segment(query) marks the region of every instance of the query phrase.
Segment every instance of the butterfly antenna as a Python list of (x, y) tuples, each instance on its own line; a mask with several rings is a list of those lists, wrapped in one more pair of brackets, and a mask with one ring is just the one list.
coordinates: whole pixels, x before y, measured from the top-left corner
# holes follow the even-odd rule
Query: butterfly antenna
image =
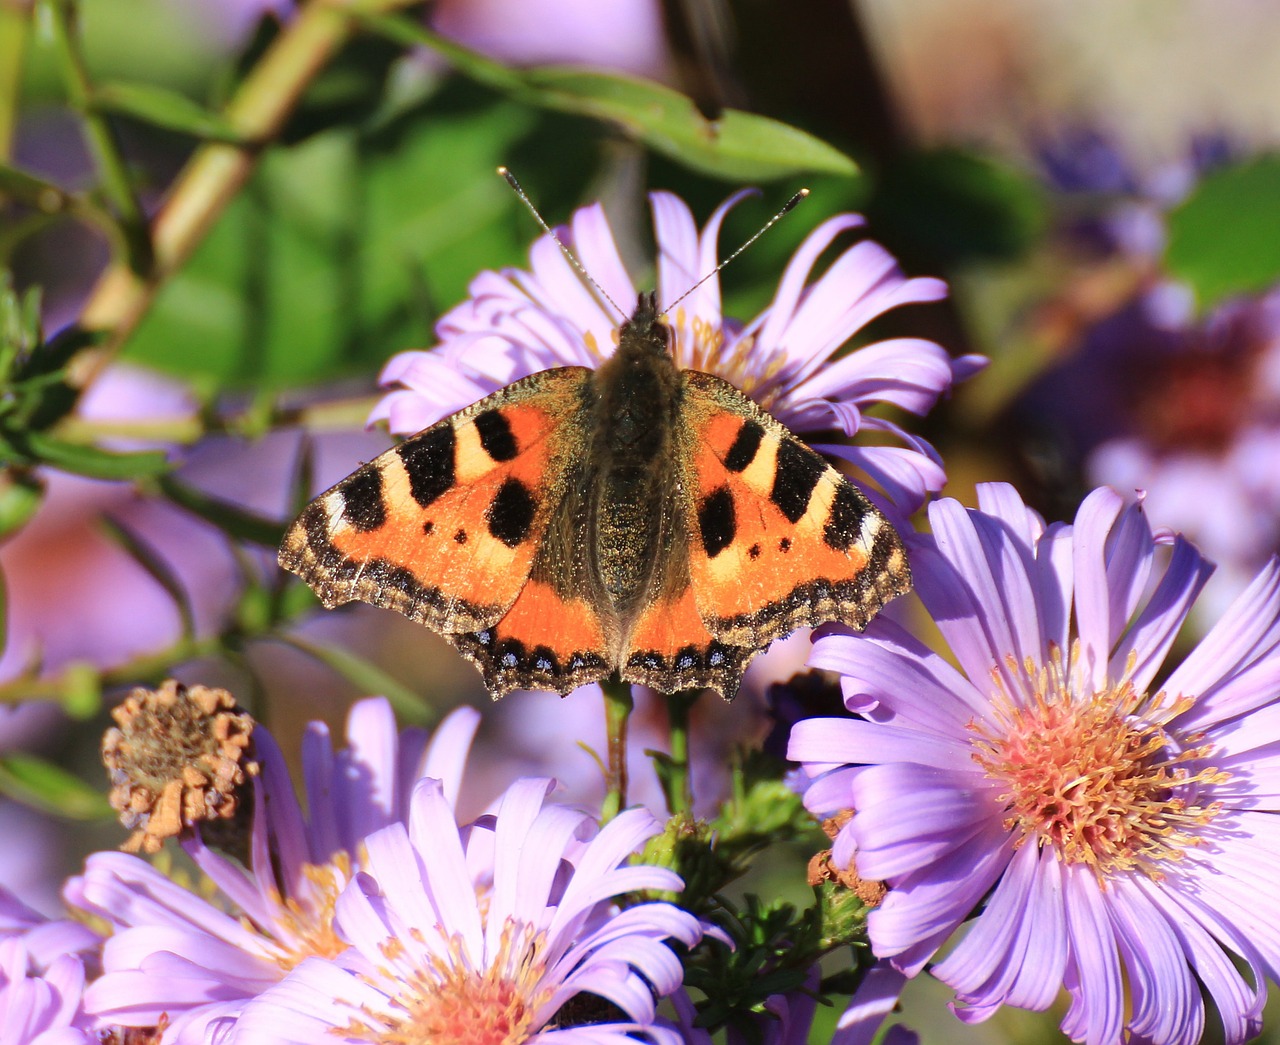
[(809, 188), (802, 188), (770, 219), (752, 236), (712, 270), (696, 282), (672, 302), (660, 310), (660, 315), (668, 313), (710, 279), (715, 276), (749, 247), (770, 228), (789, 212), (802, 200), (810, 194)]
[(528, 209), (541, 227), (557, 245), (562, 253), (578, 273), (595, 288), (625, 321), (629, 316), (588, 272), (547, 223), (525, 192), (512, 172), (506, 166), (499, 166), (496, 171), (508, 184)]

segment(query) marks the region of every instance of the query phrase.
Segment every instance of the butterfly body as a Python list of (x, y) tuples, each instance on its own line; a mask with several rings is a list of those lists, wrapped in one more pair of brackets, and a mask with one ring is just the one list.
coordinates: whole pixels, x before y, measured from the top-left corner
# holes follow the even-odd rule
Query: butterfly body
[(748, 661), (774, 639), (803, 626), (838, 619), (861, 629), (891, 597), (909, 590), (910, 574), (900, 537), (854, 486), (732, 385), (712, 375), (677, 368), (652, 295), (641, 295), (636, 311), (621, 329), (617, 351), (598, 368), (562, 367), (521, 379), (418, 434), (360, 469), (312, 502), (289, 531), (280, 553), (280, 563), (309, 582), (327, 607), (357, 599), (394, 609), (440, 632), (479, 666), (494, 697), (518, 687), (562, 691), (613, 675), (667, 692), (708, 686), (732, 698)]

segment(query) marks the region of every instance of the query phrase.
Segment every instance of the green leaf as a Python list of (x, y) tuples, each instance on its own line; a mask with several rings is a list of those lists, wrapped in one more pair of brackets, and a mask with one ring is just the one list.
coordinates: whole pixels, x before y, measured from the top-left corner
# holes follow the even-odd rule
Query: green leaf
[(514, 217), (518, 205), (493, 168), (518, 154), (522, 173), (528, 171), (526, 141), (546, 139), (546, 149), (535, 154), (530, 174), (560, 172), (557, 190), (572, 199), (592, 173), (589, 162), (575, 163), (584, 146), (559, 142), (543, 130), (552, 119), (483, 91), (454, 77), (435, 98), (366, 136), (347, 128), (312, 136), (300, 145), (269, 151), (251, 184), (239, 194), (188, 264), (168, 282), (126, 348), (127, 358), (172, 372), (261, 389), (291, 387), (360, 373), (367, 380), (395, 351), (433, 343), (432, 326), (442, 306), (460, 300), (478, 269), (521, 262), (531, 235), (530, 224)]
[(180, 618), (183, 636), (188, 639), (195, 638), (195, 627), (194, 616), (189, 594), (169, 564), (154, 547), (118, 519), (106, 516), (98, 521), (110, 537), (160, 585), (175, 603)]
[(906, 154), (885, 168), (879, 175), (874, 194), (864, 209), (870, 225), (912, 266), (930, 271), (978, 260), (1010, 260), (1028, 250), (1047, 225), (1047, 203), (1041, 188), (1025, 174), (993, 157), (953, 147)]
[(100, 792), (57, 766), (29, 754), (13, 753), (0, 758), (0, 791), (12, 798), (42, 810), (74, 820), (84, 821), (107, 820), (113, 817), (114, 813), (105, 796)]
[(279, 641), (291, 646), (321, 662), (351, 683), (362, 693), (384, 695), (402, 718), (415, 724), (431, 724), (438, 716), (437, 711), (417, 693), (403, 685), (376, 665), (341, 647), (314, 643), (293, 634), (279, 634), (273, 636)]
[(1262, 290), (1280, 279), (1280, 154), (1270, 154), (1208, 175), (1185, 202), (1168, 216), (1169, 238), (1164, 261), (1171, 274), (1193, 285), (1201, 308), (1208, 308), (1230, 295)]
[(181, 93), (152, 84), (116, 82), (99, 85), (94, 91), (93, 102), (97, 108), (132, 117), (143, 122), (203, 139), (237, 143), (243, 140), (221, 116), (207, 110)]
[(445, 55), (465, 75), (522, 103), (606, 121), (657, 152), (702, 173), (734, 182), (774, 180), (804, 174), (856, 175), (858, 167), (850, 157), (802, 130), (760, 115), (727, 108), (715, 121), (704, 117), (690, 98), (668, 87), (636, 77), (568, 67), (541, 67), (518, 72), (463, 47), (402, 16), (368, 17), (370, 27), (403, 43), (425, 45)]
[(168, 470), (170, 465), (165, 453), (161, 451), (117, 452), (90, 445), (70, 443), (43, 432), (30, 432), (23, 435), (21, 444), (34, 460), (47, 464), (60, 470), (92, 478), (108, 480), (128, 480), (159, 475)]

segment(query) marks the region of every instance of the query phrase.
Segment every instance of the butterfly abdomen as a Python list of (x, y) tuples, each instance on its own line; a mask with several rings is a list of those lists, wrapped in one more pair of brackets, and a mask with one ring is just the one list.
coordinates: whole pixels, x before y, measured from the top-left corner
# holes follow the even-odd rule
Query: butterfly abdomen
[(595, 572), (617, 615), (624, 618), (648, 591), (655, 562), (661, 557), (663, 510), (671, 484), (673, 452), (672, 437), (680, 393), (680, 377), (668, 349), (668, 328), (647, 316), (623, 326), (618, 352), (597, 371), (594, 380), (596, 394), (591, 435), (595, 477), (592, 511)]

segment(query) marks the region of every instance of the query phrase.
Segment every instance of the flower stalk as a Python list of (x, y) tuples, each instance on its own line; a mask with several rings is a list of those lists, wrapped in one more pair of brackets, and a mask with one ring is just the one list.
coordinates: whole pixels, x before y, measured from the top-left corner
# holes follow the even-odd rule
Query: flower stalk
[(406, 5), (407, 0), (372, 0), (359, 4), (344, 1), (307, 3), (285, 27), (230, 100), (222, 116), (236, 140), (204, 143), (194, 154), (151, 224), (153, 263), (144, 275), (123, 261), (113, 262), (99, 279), (82, 311), (79, 323), (83, 329), (104, 335), (74, 358), (68, 370), (69, 381), (76, 390), (86, 388), (116, 354), (145, 315), (163, 284), (187, 261), (229, 203), (252, 175), (263, 147), (278, 134), (310, 83), (358, 29), (357, 14), (387, 12)]
[(612, 678), (600, 684), (604, 695), (607, 744), (606, 793), (602, 807), (601, 824), (607, 823), (626, 807), (628, 786), (627, 747), (629, 719), (635, 705), (630, 684)]

